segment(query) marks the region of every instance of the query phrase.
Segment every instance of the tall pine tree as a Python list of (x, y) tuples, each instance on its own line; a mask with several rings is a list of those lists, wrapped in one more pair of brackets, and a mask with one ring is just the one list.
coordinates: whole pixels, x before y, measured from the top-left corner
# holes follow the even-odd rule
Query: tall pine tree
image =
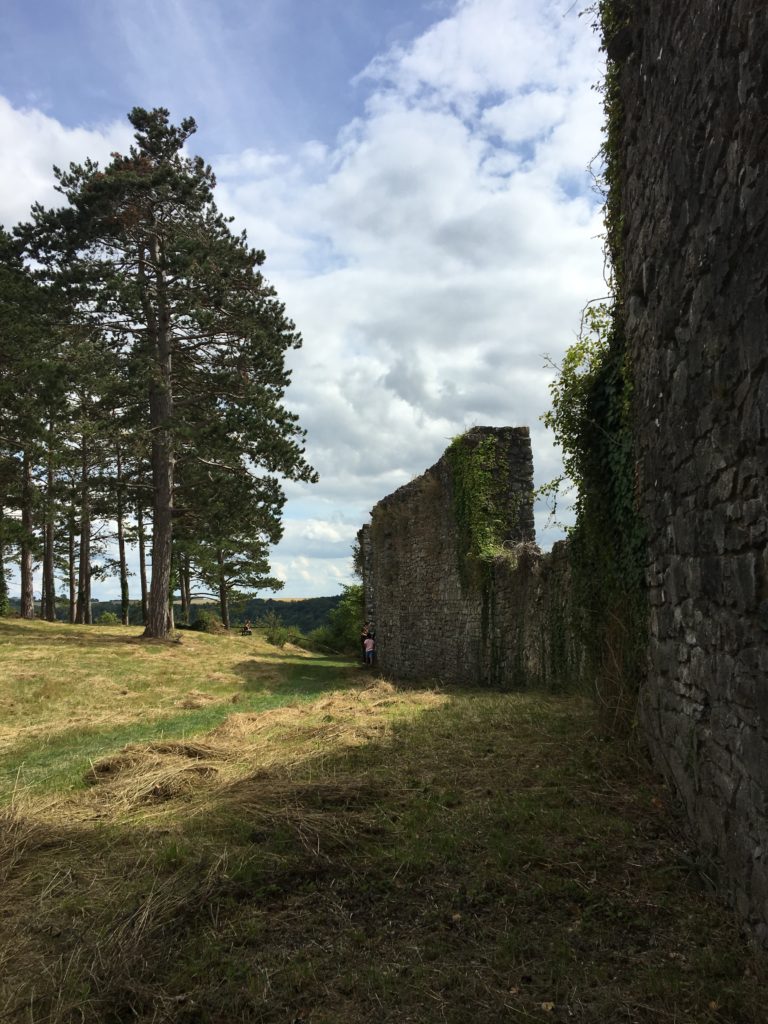
[(301, 345), (301, 338), (260, 270), (265, 253), (249, 248), (244, 234), (236, 236), (213, 202), (214, 174), (201, 158), (187, 156), (182, 149), (196, 127), (191, 117), (174, 127), (167, 110), (135, 108), (129, 116), (137, 140), (126, 156), (116, 154), (103, 170), (91, 160), (54, 172), (68, 205), (54, 211), (34, 206), (32, 223), (19, 230), (28, 252), (69, 295), (79, 296), (79, 321), (97, 328), (126, 366), (132, 401), (145, 419), (151, 443), (152, 576), (145, 636), (165, 637), (169, 631), (168, 600), (172, 569), (176, 463), (178, 458), (210, 469), (213, 474), (265, 473), (310, 482), (317, 477), (303, 456), (303, 429), (281, 402), (290, 377), (285, 367), (285, 352)]

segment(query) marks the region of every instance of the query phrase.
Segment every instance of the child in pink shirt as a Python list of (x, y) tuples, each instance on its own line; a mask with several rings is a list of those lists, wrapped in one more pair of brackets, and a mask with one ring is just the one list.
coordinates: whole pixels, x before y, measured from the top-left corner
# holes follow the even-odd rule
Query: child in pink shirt
[(367, 636), (364, 642), (365, 658), (366, 665), (373, 665), (375, 645), (375, 639), (371, 636)]

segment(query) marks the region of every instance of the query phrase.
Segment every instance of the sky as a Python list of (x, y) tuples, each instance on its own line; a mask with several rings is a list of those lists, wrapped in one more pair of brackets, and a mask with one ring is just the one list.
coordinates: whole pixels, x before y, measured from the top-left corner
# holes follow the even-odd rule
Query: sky
[[(555, 366), (578, 332), (581, 310), (604, 293), (601, 202), (592, 185), (603, 120), (598, 85), (604, 68), (590, 18), (568, 0), (174, 0), (5, 0), (0, 37), (0, 220), (7, 228), (27, 217), (32, 202), (58, 205), (50, 167), (127, 150), (132, 136), (125, 115), (132, 106), (167, 106), (176, 122), (191, 114), (199, 127), (188, 148), (211, 162), (217, 177), (217, 204), (268, 258), (264, 270), (304, 337), (303, 347), (289, 356), (293, 377), (285, 401), (307, 431), (307, 457), (321, 476), (317, 485), (288, 483), (283, 539), (272, 553), (273, 573), (286, 581), (281, 597), (332, 595), (351, 579), (351, 547), (373, 504), (435, 463), (455, 435), (475, 425), (530, 426), (537, 486), (561, 473), (560, 456), (542, 423)], [(545, 549), (560, 535), (542, 502), (536, 514), (539, 543)], [(94, 585), (98, 599), (119, 596), (115, 579)]]

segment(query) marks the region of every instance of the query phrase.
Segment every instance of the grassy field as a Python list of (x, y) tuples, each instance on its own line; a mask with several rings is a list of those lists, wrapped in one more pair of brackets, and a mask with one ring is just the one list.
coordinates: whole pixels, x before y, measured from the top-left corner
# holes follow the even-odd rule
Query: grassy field
[(485, 1024), (562, 1021), (757, 1024), (765, 1021), (766, 957), (754, 950), (715, 896), (673, 818), (664, 789), (624, 747), (597, 735), (592, 709), (580, 699), (419, 687), (398, 688), (350, 663), (267, 646), (261, 639), (184, 634), (181, 644), (141, 643), (137, 630), (0, 621), (0, 1021), (16, 1024), (121, 1022), (313, 1024)]

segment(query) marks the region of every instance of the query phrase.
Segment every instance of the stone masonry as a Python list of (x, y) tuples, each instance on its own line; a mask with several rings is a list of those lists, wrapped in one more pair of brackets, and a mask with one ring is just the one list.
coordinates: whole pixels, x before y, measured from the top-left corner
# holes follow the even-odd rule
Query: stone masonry
[[(762, 0), (693, 0), (685, 5), (662, 0), (615, 0), (630, 15), (630, 25), (607, 47), (612, 60), (620, 60), (620, 89), (624, 112), (620, 181), (623, 224), (623, 307), (634, 385), (633, 407), (638, 504), (647, 534), (647, 576), (650, 607), (647, 670), (640, 697), (640, 720), (653, 756), (681, 796), (702, 849), (710, 853), (723, 890), (764, 942), (768, 943), (768, 177), (768, 9)], [(542, 557), (529, 532), (509, 537), (506, 549), (469, 580), (459, 572), (451, 468), (443, 458), (429, 471), (376, 506), (365, 538), (367, 597), (377, 624), (381, 669), (395, 676), (554, 687), (580, 672), (579, 640), (568, 633), (569, 571), (565, 545)], [(509, 432), (510, 451), (521, 482), (531, 476), (527, 430)]]
[(647, 677), (641, 698), (641, 718), (656, 761), (666, 772), (684, 801), (702, 848), (712, 854), (723, 886), (742, 915), (768, 941), (768, 301), (768, 8), (756, 0), (695, 0), (690, 4), (644, 0), (634, 4), (631, 28), (622, 41), (621, 90), (626, 120), (621, 154), (626, 328), (634, 372), (639, 501), (647, 530), (651, 615)]
[(528, 428), (476, 428), (464, 436), (469, 447), (491, 437), (503, 454), (498, 464), (497, 488), (505, 520), (501, 525), (502, 553), (465, 566), (464, 536), (458, 524), (451, 462), (445, 455), (422, 475), (375, 505), (370, 524), (361, 531), (367, 615), (375, 622), (379, 669), (394, 677), (519, 687), (537, 685), (560, 688), (578, 655), (564, 635), (569, 576), (564, 544), (551, 555), (542, 555), (534, 543), (532, 458)]

